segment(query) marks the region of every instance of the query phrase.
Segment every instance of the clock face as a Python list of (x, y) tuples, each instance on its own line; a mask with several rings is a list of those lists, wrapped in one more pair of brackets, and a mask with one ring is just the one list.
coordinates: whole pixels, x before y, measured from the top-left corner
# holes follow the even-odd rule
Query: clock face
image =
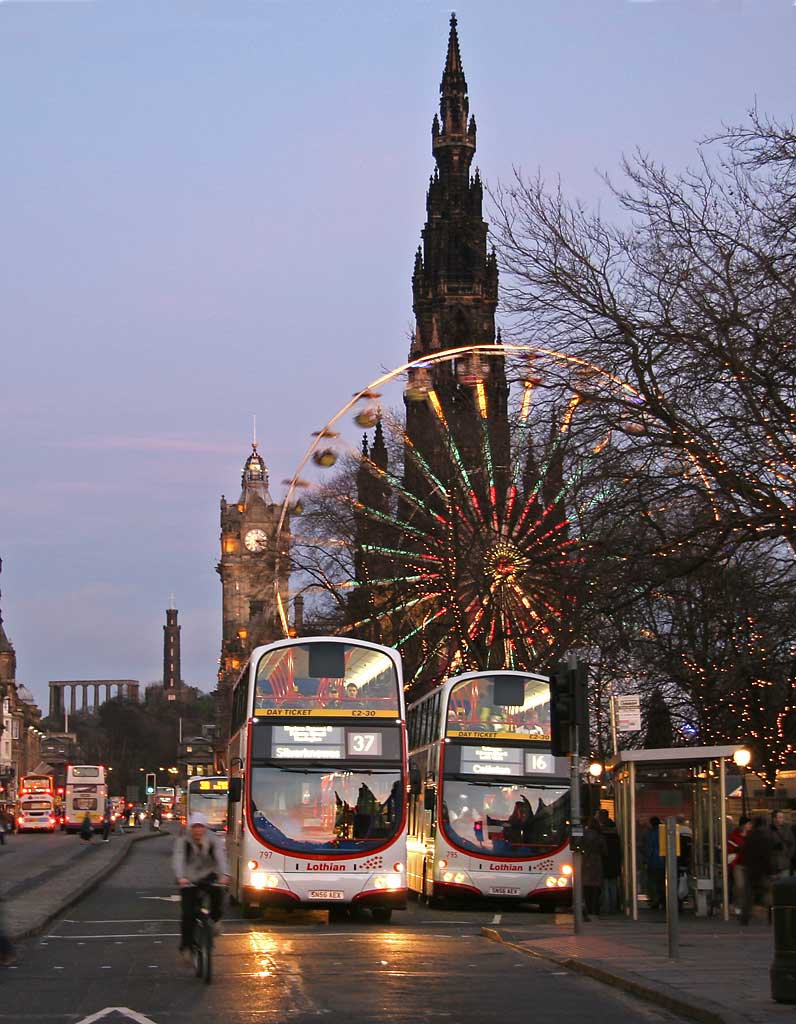
[(257, 528), (250, 530), (245, 534), (244, 541), (246, 548), (252, 552), (262, 552), (266, 548), (268, 540), (266, 532), (262, 529)]

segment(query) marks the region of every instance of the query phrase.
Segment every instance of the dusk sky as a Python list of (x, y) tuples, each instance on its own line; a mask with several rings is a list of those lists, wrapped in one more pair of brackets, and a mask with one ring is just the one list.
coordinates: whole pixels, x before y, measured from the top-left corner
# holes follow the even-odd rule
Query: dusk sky
[[(0, 581), (4, 625), (17, 650), (18, 673), (46, 711), (49, 678), (161, 678), (163, 612), (173, 591), (182, 624), (183, 678), (209, 691), (214, 685), (221, 631), (218, 547), (220, 494), (236, 499), (254, 413), (275, 499), (280, 499), (310, 437), (360, 385), (405, 359), (411, 320), (411, 266), (425, 216), (425, 189), (433, 165), (429, 136), (445, 54), (450, 10), (435, 0), (289, 0), (0, 2), (0, 311)], [(640, 147), (675, 169), (695, 162), (696, 140), (746, 116), (749, 106), (789, 119), (796, 90), (795, 0), (463, 0), (456, 7), (464, 68), (478, 128), (477, 163), (489, 186), (509, 178), (513, 166), (563, 179), (565, 190), (592, 205), (605, 191), (596, 171), (615, 171), (622, 153)]]

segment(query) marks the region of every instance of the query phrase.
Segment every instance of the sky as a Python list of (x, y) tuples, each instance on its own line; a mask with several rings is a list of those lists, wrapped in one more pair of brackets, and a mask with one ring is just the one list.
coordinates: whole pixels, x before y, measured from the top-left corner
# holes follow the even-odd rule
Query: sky
[[(435, 0), (0, 0), (0, 589), (4, 626), (17, 651), (18, 673), (46, 711), (49, 678), (161, 678), (163, 626), (171, 592), (180, 611), (184, 679), (207, 690), (215, 685), (221, 626), (218, 550), (220, 495), (237, 498), (254, 415), (277, 501), (315, 431), (362, 385), (405, 359), (411, 322), (411, 271), (425, 216), (425, 190), (433, 165), (429, 136), (446, 49), (450, 10)], [(508, 180), (514, 167), (563, 181), (566, 192), (593, 206), (606, 194), (598, 172), (616, 170), (622, 155), (640, 147), (674, 170), (695, 162), (697, 140), (745, 117), (750, 106), (790, 119), (796, 89), (795, 0), (461, 0), (456, 7), (463, 62), (478, 128), (477, 163), (488, 185)]]

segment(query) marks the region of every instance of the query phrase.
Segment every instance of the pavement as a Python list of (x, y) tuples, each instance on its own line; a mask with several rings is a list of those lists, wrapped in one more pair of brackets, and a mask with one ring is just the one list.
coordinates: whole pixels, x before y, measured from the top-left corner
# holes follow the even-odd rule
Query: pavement
[(107, 844), (96, 835), (89, 844), (75, 836), (60, 834), (52, 836), (41, 835), (11, 836), (0, 850), (0, 871), (3, 881), (0, 891), (3, 901), (1, 910), (7, 933), (14, 942), (40, 934), (54, 919), (87, 894), (121, 865), (135, 844), (165, 834), (136, 829), (129, 832), (114, 833)]
[(679, 958), (668, 959), (666, 923), (657, 914), (635, 923), (621, 916), (593, 919), (584, 925), (582, 935), (574, 936), (571, 915), (558, 915), (555, 920), (509, 917), (499, 914), (481, 930), (484, 936), (524, 954), (591, 977), (666, 1008), (684, 1018), (711, 1024), (747, 1024), (761, 1022), (793, 1021), (795, 1006), (775, 1003), (770, 996), (769, 970), (773, 956), (773, 930), (765, 920), (754, 920), (744, 929), (734, 920), (729, 922), (682, 917), (680, 924)]

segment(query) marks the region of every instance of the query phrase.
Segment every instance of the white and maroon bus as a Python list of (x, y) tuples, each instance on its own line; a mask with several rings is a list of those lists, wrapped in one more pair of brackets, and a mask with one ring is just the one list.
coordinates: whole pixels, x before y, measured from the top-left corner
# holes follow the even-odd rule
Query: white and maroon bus
[(367, 642), (334, 637), (289, 639), (255, 649), (234, 690), (227, 765), (230, 773), (228, 842), (232, 894), (249, 914), (268, 906), (368, 907), (377, 921), (389, 921), (392, 910), (406, 907), (406, 820), (407, 786), (406, 745), (401, 660), (394, 650)]
[(411, 705), (407, 713), (411, 791), (409, 804), (408, 887), (429, 901), (447, 897), (464, 896), (531, 902), (546, 906), (571, 904), (570, 807), (569, 765), (566, 758), (553, 758), (550, 748), (550, 694), (548, 678), (530, 673), (504, 671), (467, 673), (453, 678)]

